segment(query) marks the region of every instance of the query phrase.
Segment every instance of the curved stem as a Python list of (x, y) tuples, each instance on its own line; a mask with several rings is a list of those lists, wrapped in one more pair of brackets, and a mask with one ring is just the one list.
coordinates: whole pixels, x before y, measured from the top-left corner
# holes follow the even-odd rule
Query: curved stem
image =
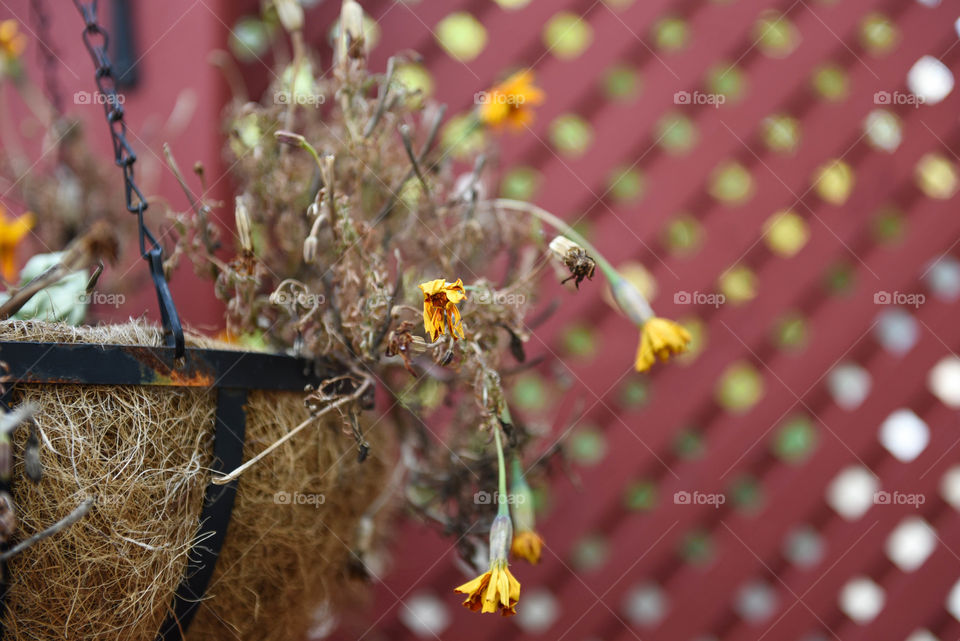
[(592, 256), (610, 280), (613, 281), (619, 278), (617, 271), (603, 255), (584, 237), (576, 231), (568, 224), (553, 214), (533, 204), (517, 200), (500, 198), (489, 201), (492, 205), (521, 211), (529, 214), (548, 224), (561, 234), (584, 247)]
[(494, 425), (495, 440), (497, 449), (498, 465), (498, 479), (499, 483), (498, 492), (498, 515), (509, 516), (509, 512), (507, 496), (506, 471), (504, 458), (500, 425)]

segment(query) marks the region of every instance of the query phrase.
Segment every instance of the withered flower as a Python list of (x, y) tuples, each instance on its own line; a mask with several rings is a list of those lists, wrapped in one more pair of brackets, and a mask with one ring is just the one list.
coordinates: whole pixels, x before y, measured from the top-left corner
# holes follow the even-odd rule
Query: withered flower
[(584, 248), (564, 236), (557, 236), (551, 242), (549, 247), (552, 252), (570, 272), (570, 276), (563, 280), (562, 284), (573, 279), (577, 288), (584, 279), (592, 280), (596, 267), (596, 263), (593, 258), (589, 256)]

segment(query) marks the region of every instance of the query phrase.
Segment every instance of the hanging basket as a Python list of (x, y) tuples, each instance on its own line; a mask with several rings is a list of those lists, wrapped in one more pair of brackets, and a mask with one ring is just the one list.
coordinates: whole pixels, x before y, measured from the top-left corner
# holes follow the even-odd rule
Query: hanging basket
[[(210, 485), (213, 471), (228, 471), (260, 452), (305, 418), (303, 386), (329, 376), (331, 372), (311, 371), (295, 358), (230, 350), (206, 340), (187, 338), (186, 356), (178, 360), (159, 329), (136, 323), (98, 328), (79, 328), (35, 322), (0, 322), (0, 358), (11, 368), (6, 400), (14, 407), (26, 401), (35, 404), (44, 474), (38, 485), (20, 480), (10, 489), (18, 512), (18, 539), (26, 538), (62, 518), (88, 496), (97, 501), (83, 519), (15, 556), (6, 567), (3, 622), (7, 639), (151, 640), (156, 639), (301, 639), (322, 606), (332, 610), (351, 593), (348, 566), (357, 525), (385, 482), (385, 469), (378, 455), (359, 463), (354, 442), (342, 436), (340, 422), (331, 418), (289, 440), (230, 485)], [(12, 478), (26, 479), (19, 456)], [(14, 451), (21, 451), (25, 435), (19, 433)]]

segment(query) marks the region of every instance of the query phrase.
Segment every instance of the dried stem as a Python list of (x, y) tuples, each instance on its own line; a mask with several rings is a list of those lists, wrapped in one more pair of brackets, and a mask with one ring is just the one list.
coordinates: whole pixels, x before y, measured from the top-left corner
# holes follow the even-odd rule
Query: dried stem
[(226, 475), (212, 478), (211, 483), (218, 485), (224, 485), (236, 479), (251, 467), (322, 416), (348, 403), (359, 400), (365, 392), (372, 384), (372, 379), (365, 376), (364, 381), (354, 392), (331, 403), (299, 424), (264, 450)]
[(95, 501), (92, 497), (86, 499), (64, 518), (42, 531), (35, 534), (14, 546), (0, 555), (0, 562), (4, 562), (22, 552), (43, 539), (53, 535), (74, 524), (87, 514)]

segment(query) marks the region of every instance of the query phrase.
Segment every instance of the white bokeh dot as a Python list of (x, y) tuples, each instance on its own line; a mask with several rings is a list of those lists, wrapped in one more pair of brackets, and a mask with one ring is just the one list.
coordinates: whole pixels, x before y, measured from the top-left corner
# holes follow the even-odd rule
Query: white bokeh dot
[(911, 633), (911, 635), (904, 641), (941, 641), (928, 630), (924, 629), (918, 629)]
[(960, 358), (950, 355), (943, 358), (931, 369), (928, 375), (928, 386), (931, 392), (946, 406), (953, 409), (960, 409)]
[(885, 594), (882, 588), (868, 577), (857, 577), (847, 582), (840, 591), (839, 604), (842, 611), (853, 621), (860, 624), (864, 624), (873, 620), (882, 611), (885, 600)]
[(886, 310), (879, 315), (874, 330), (881, 345), (888, 351), (897, 355), (903, 355), (911, 350), (919, 338), (919, 327), (913, 316), (907, 310), (895, 308)]
[(888, 558), (904, 572), (911, 572), (919, 568), (933, 552), (936, 546), (936, 536), (930, 525), (920, 517), (913, 516), (906, 518), (897, 525), (887, 538), (885, 548)]
[(853, 465), (840, 472), (831, 482), (827, 489), (827, 502), (834, 510), (844, 518), (851, 521), (859, 518), (874, 505), (874, 495), (879, 488), (878, 478), (866, 468), (858, 465)]
[(946, 608), (955, 619), (960, 620), (960, 581), (957, 581), (951, 589), (947, 597), (946, 604)]
[(869, 394), (871, 386), (871, 377), (868, 371), (854, 363), (842, 363), (832, 369), (827, 378), (827, 387), (836, 404), (844, 410), (853, 410), (860, 406)]
[(932, 105), (941, 102), (952, 90), (954, 86), (954, 78), (952, 72), (944, 63), (934, 56), (925, 55), (916, 62), (908, 73), (907, 84), (912, 93), (923, 99), (925, 104)]
[(894, 457), (903, 462), (913, 461), (929, 445), (930, 435), (929, 428), (925, 422), (910, 409), (898, 409), (889, 415), (880, 428), (880, 442)]
[(527, 632), (531, 634), (540, 634), (546, 632), (556, 620), (561, 612), (557, 600), (550, 591), (541, 588), (524, 592), (523, 606), (517, 609), (516, 622)]
[(943, 499), (955, 509), (960, 510), (960, 464), (950, 468), (941, 479), (940, 488), (940, 492)]
[(658, 585), (651, 583), (646, 583), (635, 586), (628, 593), (624, 603), (624, 611), (628, 619), (633, 623), (639, 626), (653, 626), (660, 622), (666, 614), (667, 606), (666, 596)]
[(432, 594), (420, 592), (406, 599), (399, 611), (400, 621), (418, 637), (425, 638), (435, 638), (449, 626), (451, 619), (447, 604)]

